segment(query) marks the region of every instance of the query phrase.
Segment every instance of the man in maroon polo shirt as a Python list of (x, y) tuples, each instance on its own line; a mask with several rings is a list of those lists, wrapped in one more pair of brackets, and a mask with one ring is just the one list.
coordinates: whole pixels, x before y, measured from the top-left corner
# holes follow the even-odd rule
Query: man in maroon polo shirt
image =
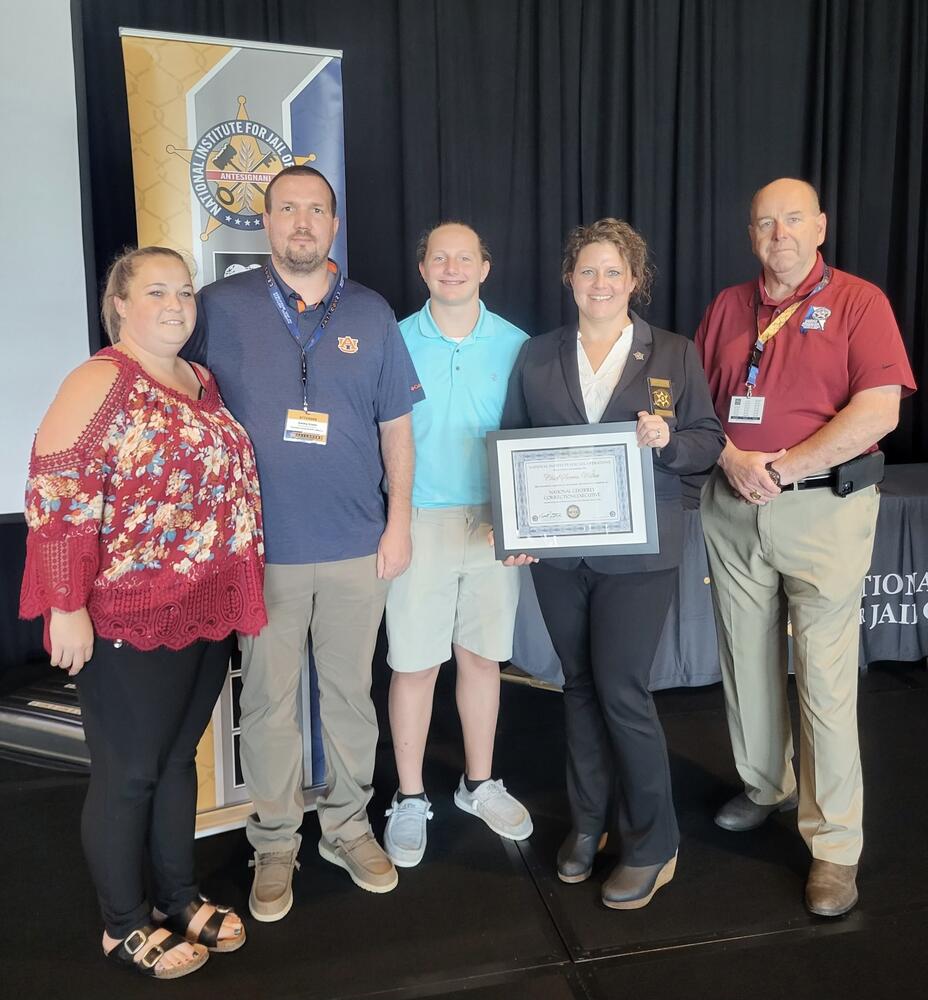
[[(718, 414), (729, 440), (702, 494), (702, 516), (712, 576), (727, 713), (736, 766), (745, 789), (718, 811), (715, 823), (733, 832), (754, 829), (773, 812), (799, 807), (799, 829), (813, 856), (805, 893), (808, 910), (827, 917), (848, 912), (857, 901), (856, 874), (862, 846), (863, 796), (856, 714), (860, 591), (870, 563), (878, 507), (876, 443), (897, 425), (900, 397), (916, 387), (888, 299), (876, 286), (825, 264), (818, 250), (825, 238), (826, 220), (813, 187), (803, 181), (780, 178), (758, 191), (752, 201), (749, 231), (754, 252), (763, 265), (759, 278), (721, 291), (709, 307), (695, 336)], [(786, 615), (792, 622), (794, 664), (800, 708), (800, 778), (797, 792), (786, 684)], [(857, 457), (861, 462), (845, 471), (842, 466)]]

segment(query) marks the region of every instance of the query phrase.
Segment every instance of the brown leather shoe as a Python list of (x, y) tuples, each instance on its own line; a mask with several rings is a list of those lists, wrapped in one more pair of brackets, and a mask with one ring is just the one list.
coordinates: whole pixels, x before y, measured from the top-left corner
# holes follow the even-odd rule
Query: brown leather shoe
[(858, 894), (856, 885), (857, 865), (843, 865), (822, 860), (813, 859), (805, 889), (805, 903), (808, 910), (814, 914), (829, 917), (840, 916), (850, 911), (858, 901)]

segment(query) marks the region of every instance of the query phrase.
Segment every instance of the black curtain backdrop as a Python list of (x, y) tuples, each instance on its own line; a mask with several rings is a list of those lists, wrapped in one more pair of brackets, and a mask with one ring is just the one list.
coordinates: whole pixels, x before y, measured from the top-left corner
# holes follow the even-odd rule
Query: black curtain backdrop
[[(608, 214), (626, 218), (646, 236), (659, 274), (651, 305), (641, 311), (655, 323), (690, 336), (715, 291), (755, 274), (746, 228), (750, 195), (761, 185), (782, 174), (803, 177), (818, 186), (829, 221), (826, 259), (881, 286), (894, 306), (919, 383), (928, 382), (924, 332), (928, 315), (927, 194), (923, 178), (928, 161), (928, 2), (921, 0), (461, 0), (74, 0), (75, 29), (82, 34), (87, 106), (85, 148), (89, 161), (95, 265), (98, 279), (116, 250), (135, 239), (134, 196), (119, 26), (342, 49), (346, 132), (348, 238), (351, 276), (383, 293), (400, 318), (420, 306), (425, 293), (414, 264), (414, 245), (421, 230), (443, 218), (467, 219), (484, 235), (495, 256), (484, 297), (488, 305), (534, 334), (555, 327), (574, 312), (559, 282), (560, 247), (569, 227)], [(890, 462), (925, 460), (928, 420), (922, 392), (904, 403), (899, 429), (884, 443)]]

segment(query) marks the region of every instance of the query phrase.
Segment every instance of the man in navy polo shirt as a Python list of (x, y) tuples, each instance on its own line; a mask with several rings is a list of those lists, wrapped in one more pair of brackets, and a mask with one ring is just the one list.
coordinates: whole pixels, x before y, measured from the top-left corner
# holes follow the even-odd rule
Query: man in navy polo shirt
[[(304, 166), (283, 169), (267, 186), (264, 217), (272, 263), (208, 285), (200, 294), (198, 325), (186, 354), (214, 371), (227, 407), (246, 428), (254, 444), (261, 483), (267, 564), (264, 593), (270, 622), (258, 637), (242, 637), (241, 753), (244, 775), (257, 812), (247, 821), (247, 835), (255, 851), (255, 875), (249, 903), (252, 916), (265, 922), (283, 918), (292, 906), (292, 880), (303, 818), (301, 733), (298, 721), (298, 688), (310, 633), (319, 683), (327, 791), (318, 801), (322, 857), (346, 869), (355, 883), (371, 892), (388, 892), (398, 883), (395, 868), (372, 836), (367, 814), (378, 729), (370, 693), (371, 661), (389, 581), (404, 572), (410, 560), (410, 494), (414, 459), (410, 411), (421, 390), (390, 308), (378, 294), (345, 278), (327, 257), (339, 225), (333, 190), (320, 172)], [(386, 517), (380, 485), (385, 472), (391, 493)]]
[(417, 457), (412, 512), (413, 558), (407, 573), (392, 583), (387, 601), (388, 661), (393, 671), (389, 701), (390, 718), (400, 786), (390, 807), (383, 845), (396, 865), (409, 868), (421, 861), (426, 845), (426, 820), (432, 815), (423, 784), (422, 765), (432, 708), (433, 692), (440, 665), (454, 654), (457, 667), (456, 696), (465, 744), (465, 769), (454, 795), (455, 805), (483, 820), (496, 833), (518, 841), (530, 835), (533, 826), (526, 810), (491, 773), (500, 688), (499, 661), (510, 658), (518, 591), (518, 573), (496, 561), (487, 537), (490, 530), (486, 432), (498, 429), (510, 372), (527, 334), (485, 308), (478, 295), (490, 268), (490, 253), (476, 232), (466, 224), (444, 223), (422, 237), (417, 252), (420, 273), (431, 295), (424, 307), (399, 326), (427, 396), (414, 410), (413, 421)]

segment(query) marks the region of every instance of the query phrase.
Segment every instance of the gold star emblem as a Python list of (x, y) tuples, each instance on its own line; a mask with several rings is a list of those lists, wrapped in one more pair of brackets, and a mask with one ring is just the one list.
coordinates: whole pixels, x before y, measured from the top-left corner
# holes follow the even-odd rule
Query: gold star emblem
[(639, 361), (643, 361), (645, 356), (643, 352), (637, 351), (633, 355), (635, 359)]
[(670, 407), (672, 401), (669, 393), (663, 390), (659, 390), (653, 394), (653, 400), (656, 406), (665, 409)]
[[(266, 126), (253, 122), (255, 135), (244, 131), (234, 131), (232, 127), (241, 122), (252, 122), (248, 114), (246, 97), (238, 96), (238, 112), (234, 119), (217, 124), (216, 128), (206, 130), (193, 149), (182, 149), (171, 144), (164, 147), (167, 153), (180, 157), (191, 166), (191, 183), (197, 199), (209, 215), (200, 238), (204, 243), (220, 225), (246, 231), (251, 227), (261, 229), (265, 190), (275, 175), (287, 165), (300, 165), (317, 160), (314, 152), (304, 156), (293, 155), (283, 139)], [(230, 135), (215, 140), (211, 132), (226, 129)]]

